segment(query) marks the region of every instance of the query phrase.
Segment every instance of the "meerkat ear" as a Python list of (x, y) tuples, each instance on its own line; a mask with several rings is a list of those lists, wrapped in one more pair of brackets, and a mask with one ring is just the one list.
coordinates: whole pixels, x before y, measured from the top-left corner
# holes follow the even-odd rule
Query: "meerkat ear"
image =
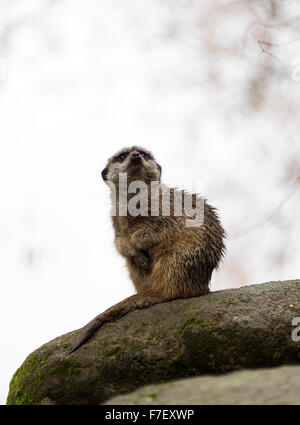
[(103, 180), (106, 181), (107, 179), (108, 169), (107, 167), (103, 169), (101, 173)]

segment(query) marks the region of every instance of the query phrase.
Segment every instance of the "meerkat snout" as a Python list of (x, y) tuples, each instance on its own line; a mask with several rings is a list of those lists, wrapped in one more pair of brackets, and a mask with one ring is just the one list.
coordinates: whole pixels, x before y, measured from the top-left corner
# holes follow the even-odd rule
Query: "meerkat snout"
[(140, 164), (142, 161), (142, 155), (137, 151), (135, 151), (131, 153), (130, 158), (131, 163), (136, 164)]

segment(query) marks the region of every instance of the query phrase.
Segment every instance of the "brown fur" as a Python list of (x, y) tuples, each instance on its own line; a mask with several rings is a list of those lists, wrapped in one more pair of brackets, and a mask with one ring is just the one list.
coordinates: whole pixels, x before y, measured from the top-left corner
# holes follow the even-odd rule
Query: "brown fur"
[[(118, 190), (119, 173), (127, 173), (128, 185), (131, 181), (142, 180), (149, 186), (148, 197), (149, 216), (128, 216), (123, 217), (118, 214), (112, 217), (115, 234), (115, 244), (118, 251), (125, 258), (131, 279), (135, 287), (137, 294), (130, 297), (110, 308), (87, 324), (71, 348), (70, 352), (74, 351), (105, 323), (116, 319), (136, 309), (178, 298), (185, 298), (203, 295), (209, 293), (209, 284), (213, 270), (217, 268), (225, 249), (224, 242), (225, 234), (214, 208), (204, 200), (204, 224), (197, 227), (185, 227), (185, 220), (187, 215), (179, 216), (175, 214), (176, 207), (174, 201), (176, 189), (170, 189), (170, 198), (171, 202), (170, 216), (163, 216), (161, 206), (162, 194), (160, 190), (159, 216), (150, 216), (151, 196), (150, 181), (160, 181), (161, 169), (150, 152), (138, 147), (124, 148), (108, 160), (107, 166), (102, 173), (104, 180), (114, 183)], [(145, 155), (140, 159), (138, 164), (133, 163), (133, 155), (140, 151)], [(195, 206), (196, 195), (190, 195)], [(120, 160), (121, 153), (127, 155), (124, 160)], [(135, 195), (128, 195), (128, 201)], [(117, 214), (120, 207), (117, 203)]]

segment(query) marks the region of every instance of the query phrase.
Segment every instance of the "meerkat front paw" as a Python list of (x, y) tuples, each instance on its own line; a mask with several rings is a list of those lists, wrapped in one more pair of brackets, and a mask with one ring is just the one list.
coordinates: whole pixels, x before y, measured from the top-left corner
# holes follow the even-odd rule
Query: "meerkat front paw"
[(148, 234), (144, 231), (142, 231), (141, 230), (133, 233), (130, 239), (130, 242), (135, 249), (140, 250), (144, 250), (148, 248), (152, 245), (151, 240)]

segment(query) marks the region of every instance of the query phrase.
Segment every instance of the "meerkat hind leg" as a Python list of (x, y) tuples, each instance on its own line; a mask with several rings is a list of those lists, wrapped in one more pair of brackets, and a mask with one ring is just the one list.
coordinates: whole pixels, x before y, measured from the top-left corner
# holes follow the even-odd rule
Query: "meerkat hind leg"
[(139, 309), (147, 308), (153, 305), (161, 303), (168, 301), (168, 299), (164, 297), (158, 296), (150, 296), (144, 295), (146, 296), (141, 296), (141, 297), (136, 303), (136, 308)]

